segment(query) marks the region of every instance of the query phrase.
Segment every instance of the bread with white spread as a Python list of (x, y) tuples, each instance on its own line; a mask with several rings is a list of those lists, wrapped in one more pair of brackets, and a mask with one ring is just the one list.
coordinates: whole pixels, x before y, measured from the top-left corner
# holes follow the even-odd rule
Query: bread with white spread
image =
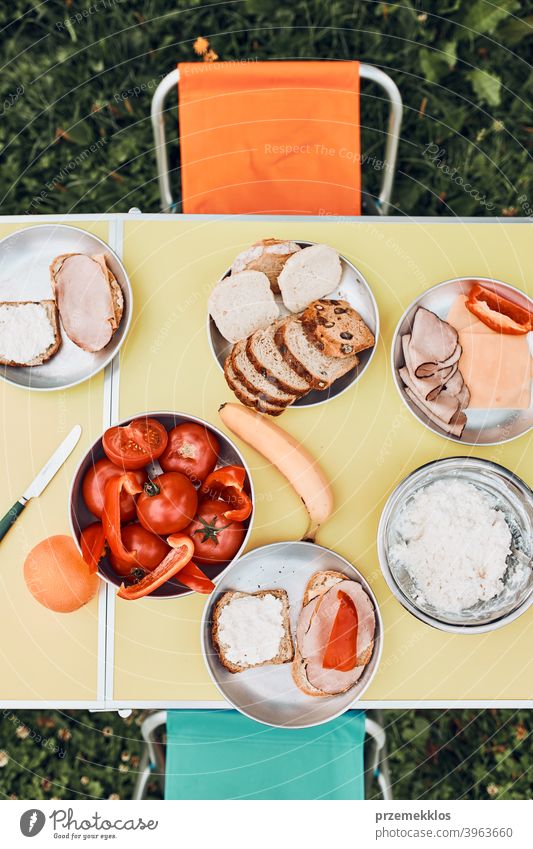
[(36, 366), (45, 363), (56, 353), (60, 346), (61, 340), (56, 303), (52, 300), (35, 301), (0, 302), (0, 364), (16, 367)]
[(288, 595), (285, 590), (273, 589), (249, 593), (237, 591), (228, 591), (219, 598), (214, 607), (212, 627), (212, 641), (221, 663), (229, 672), (238, 673), (248, 669), (272, 664), (276, 665), (292, 662), (294, 651), (290, 628)]

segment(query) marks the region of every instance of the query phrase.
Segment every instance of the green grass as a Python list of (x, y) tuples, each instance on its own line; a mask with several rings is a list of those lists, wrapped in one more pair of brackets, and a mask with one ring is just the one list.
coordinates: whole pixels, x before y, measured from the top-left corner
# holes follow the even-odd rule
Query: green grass
[[(180, 60), (201, 61), (192, 48), (198, 35), (206, 36), (221, 60), (240, 58), (283, 58), (359, 59), (382, 66), (398, 82), (405, 106), (398, 176), (394, 197), (397, 211), (403, 214), (485, 215), (490, 214), (529, 214), (531, 119), (526, 94), (533, 80), (527, 60), (531, 46), (533, 10), (530, 0), (437, 0), (431, 3), (416, 2), (382, 3), (369, 0), (241, 0), (203, 5), (195, 0), (158, 1), (98, 0), (94, 3), (51, 0), (39, 4), (13, 0), (0, 6), (2, 37), (2, 93), (0, 207), (3, 214), (27, 212), (46, 213), (124, 211), (135, 204), (145, 211), (157, 211), (159, 203), (149, 115), (150, 101), (157, 82)], [(375, 91), (366, 88), (363, 100), (363, 151), (379, 157), (385, 118)], [(177, 115), (174, 106), (168, 122), (174, 168), (177, 163)], [(375, 193), (381, 174), (367, 167), (364, 180), (369, 191)], [(435, 145), (440, 155), (423, 155), (428, 145)], [(458, 182), (459, 178), (471, 187), (467, 192)]]
[[(530, 712), (505, 710), (439, 712), (438, 711), (386, 711), (384, 722), (388, 734), (391, 774), (395, 799), (526, 799), (531, 795), (533, 742)], [(83, 711), (55, 712), (4, 710), (0, 715), (0, 797), (26, 799), (131, 798), (141, 751), (139, 726), (144, 714), (136, 711), (126, 720), (113, 713), (91, 714)], [(150, 798), (160, 798), (158, 785), (155, 781), (150, 784)]]
[[(104, 2), (13, 2), (0, 4), (2, 38), (0, 211), (4, 214), (124, 211), (135, 204), (145, 211), (157, 211), (159, 205), (149, 112), (154, 86), (180, 60), (198, 60), (192, 46), (198, 35), (206, 36), (220, 59), (357, 58), (383, 67), (399, 84), (405, 108), (394, 202), (398, 213), (425, 215), (531, 215), (531, 119), (526, 94), (532, 82), (530, 58), (533, 6), (519, 0), (437, 0), (431, 3), (381, 3), (368, 0), (248, 0), (202, 5), (194, 0), (165, 2), (110, 0)], [(388, 712), (394, 794), (400, 798), (525, 798), (530, 795), (532, 750), (529, 713), (505, 711)], [(0, 793), (21, 798), (130, 796), (140, 752), (138, 714), (125, 721), (112, 714), (17, 712), (15, 717), (8, 711), (0, 722)], [(375, 92), (367, 89), (363, 102), (363, 151), (378, 156), (386, 119)], [(178, 163), (175, 108), (167, 121), (174, 168)], [(376, 192), (380, 174), (368, 168), (364, 173), (367, 190)], [(459, 177), (471, 186), (469, 193), (457, 183)], [(423, 153), (433, 144), (440, 153)]]

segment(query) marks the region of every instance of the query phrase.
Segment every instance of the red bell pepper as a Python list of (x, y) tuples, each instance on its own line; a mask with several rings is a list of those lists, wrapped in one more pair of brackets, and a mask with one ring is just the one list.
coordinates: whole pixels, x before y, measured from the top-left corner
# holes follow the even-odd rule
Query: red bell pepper
[(104, 528), (101, 522), (94, 522), (82, 530), (80, 537), (80, 542), (83, 560), (90, 566), (90, 572), (93, 573), (97, 571), (99, 562), (104, 555), (106, 544)]
[(495, 292), (476, 283), (470, 291), (466, 303), (467, 309), (492, 330), (505, 334), (516, 335), (523, 335), (533, 330), (533, 312), (528, 308), (523, 307)]
[(322, 665), (324, 669), (335, 669), (341, 671), (350, 671), (356, 666), (357, 658), (357, 645), (358, 617), (357, 610), (353, 601), (348, 594), (339, 590), (338, 595), (340, 603), (330, 634), (326, 651), (323, 658)]
[(190, 561), (184, 568), (180, 570), (178, 577), (179, 582), (195, 592), (206, 594), (211, 593), (215, 588), (215, 584), (194, 562)]
[(252, 509), (252, 503), (250, 498), (244, 490), (244, 485), (246, 478), (246, 470), (241, 466), (231, 466), (218, 468), (210, 474), (203, 483), (201, 490), (203, 494), (216, 499), (218, 498), (229, 503), (232, 508), (224, 513), (223, 517), (229, 521), (243, 521), (251, 515)]
[(143, 490), (133, 472), (125, 474), (112, 478), (106, 483), (104, 493), (104, 508), (102, 516), (102, 522), (106, 539), (112, 553), (126, 563), (136, 563), (135, 556), (136, 552), (127, 550), (123, 543), (121, 535), (120, 496), (123, 489), (132, 496), (140, 493)]
[(128, 600), (135, 600), (148, 595), (183, 569), (191, 560), (194, 553), (194, 545), (190, 538), (182, 534), (176, 534), (169, 538), (172, 549), (152, 572), (147, 573), (139, 582), (126, 587), (123, 582), (119, 588), (118, 597)]

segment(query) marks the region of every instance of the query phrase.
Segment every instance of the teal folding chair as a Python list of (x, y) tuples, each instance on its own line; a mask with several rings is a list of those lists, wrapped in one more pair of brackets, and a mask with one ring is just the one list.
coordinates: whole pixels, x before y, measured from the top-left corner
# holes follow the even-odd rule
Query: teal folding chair
[(350, 711), (324, 725), (302, 729), (273, 728), (256, 722), (234, 710), (217, 709), (201, 710), (158, 711), (147, 716), (142, 725), (142, 734), (146, 744), (142, 759), (134, 799), (144, 799), (148, 782), (156, 778), (166, 799), (192, 800), (327, 799), (346, 800), (363, 799), (371, 794), (373, 781), (377, 783), (384, 800), (392, 798), (386, 755), (386, 735), (380, 723), (361, 711)]

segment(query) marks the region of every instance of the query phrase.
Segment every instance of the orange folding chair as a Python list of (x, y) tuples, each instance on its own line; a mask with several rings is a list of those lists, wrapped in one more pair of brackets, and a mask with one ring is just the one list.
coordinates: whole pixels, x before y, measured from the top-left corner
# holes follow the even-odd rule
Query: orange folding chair
[(367, 158), (371, 167), (383, 171), (379, 196), (373, 200), (374, 211), (384, 215), (388, 212), (395, 171), (403, 105), (396, 83), (379, 68), (353, 61), (290, 61), (236, 62), (182, 63), (161, 81), (152, 99), (152, 115), (162, 212), (174, 212), (179, 210), (172, 193), (165, 127), (166, 100), (170, 92), (178, 88), (182, 199), (180, 210), (192, 214), (360, 215), (362, 211), (361, 166), (367, 160), (360, 146), (360, 80), (379, 85), (390, 107), (383, 159)]

